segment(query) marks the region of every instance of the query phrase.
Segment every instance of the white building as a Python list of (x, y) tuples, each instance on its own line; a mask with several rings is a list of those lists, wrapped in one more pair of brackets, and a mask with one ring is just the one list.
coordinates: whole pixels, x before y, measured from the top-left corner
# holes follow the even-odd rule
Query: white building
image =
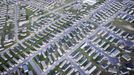
[(98, 0), (83, 0), (83, 3), (88, 3), (90, 5), (94, 5), (97, 1)]

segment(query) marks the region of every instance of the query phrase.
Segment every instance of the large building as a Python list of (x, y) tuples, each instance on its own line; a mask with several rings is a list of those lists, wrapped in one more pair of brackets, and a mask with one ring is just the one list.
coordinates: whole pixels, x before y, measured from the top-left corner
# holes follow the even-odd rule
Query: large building
[(98, 2), (96, 1), (98, 0), (83, 0), (83, 3), (88, 3), (89, 5), (93, 5)]

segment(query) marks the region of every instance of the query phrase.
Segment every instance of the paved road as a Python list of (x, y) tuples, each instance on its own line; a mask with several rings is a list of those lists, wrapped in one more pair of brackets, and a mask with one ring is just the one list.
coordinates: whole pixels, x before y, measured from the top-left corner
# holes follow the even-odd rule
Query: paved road
[[(90, 34), (86, 36), (83, 40), (79, 41), (79, 43), (77, 43), (74, 47), (73, 45), (70, 49), (66, 50), (69, 51), (65, 53), (61, 58), (61, 59), (65, 59), (66, 57), (67, 56), (68, 56), (73, 52), (79, 48), (81, 46), (87, 41), (88, 41), (89, 38), (97, 33), (97, 31), (99, 28), (99, 27), (93, 32), (92, 33), (94, 34)], [(50, 70), (54, 69), (50, 67), (48, 67), (50, 68), (46, 70), (46, 72), (41, 73), (44, 74), (46, 75), (49, 71)], [(57, 61), (53, 64), (55, 67), (55, 63), (60, 63), (60, 59), (59, 61)], [(82, 73), (84, 72), (80, 70), (81, 74)], [(53, 66), (52, 65), (52, 67), (53, 67)], [(85, 74), (84, 73), (84, 75), (85, 75)]]
[(97, 47), (94, 45), (89, 41), (88, 44), (92, 47), (98, 52), (104, 55), (112, 64), (117, 65), (115, 64), (119, 63), (119, 60), (117, 58), (111, 57), (102, 50), (101, 48)]
[(42, 72), (41, 75), (47, 75), (51, 70), (55, 68), (55, 66), (56, 66), (61, 62), (66, 59), (63, 57), (60, 58), (60, 59), (54, 62), (54, 64), (53, 64), (46, 69), (45, 72)]
[(113, 33), (107, 29), (103, 27), (100, 27), (105, 31), (106, 31), (111, 35), (112, 35), (117, 38), (124, 42), (125, 43), (129, 46), (134, 46), (134, 42), (129, 41), (131, 40), (127, 40), (123, 38), (121, 38), (123, 37), (118, 35), (114, 33)]
[[(36, 56), (38, 53), (40, 53), (41, 51), (44, 51), (45, 53), (46, 49), (44, 49), (44, 48), (46, 48), (48, 45), (55, 41), (55, 40), (54, 41), (51, 41), (51, 43), (49, 43), (47, 45), (45, 45), (45, 47), (43, 47), (43, 49), (41, 49), (25, 59), (24, 59), (22, 63), (18, 64), (18, 66), (16, 66), (13, 69), (7, 72), (10, 72), (13, 71), (13, 70), (18, 68), (18, 66), (22, 65), (23, 63), (27, 62), (29, 59), (32, 59), (34, 56)], [(71, 50), (64, 55), (68, 55), (77, 49), (76, 49), (79, 48), (83, 43), (86, 42), (90, 36), (91, 37), (92, 35), (89, 36), (89, 35), (84, 39), (81, 41), (75, 46), (73, 48), (71, 48)], [(47, 71), (41, 74), (45, 74), (56, 66), (55, 65), (56, 65), (64, 59), (65, 56), (63, 56), (61, 57), (61, 60), (56, 61), (54, 64), (53, 63), (51, 67), (50, 67), (46, 70)], [(103, 23), (104, 26), (106, 24), (113, 20), (116, 16), (118, 13), (115, 14), (115, 16), (114, 16), (110, 20), (108, 20), (108, 22)], [(55, 38), (61, 37), (60, 36), (56, 37)], [(97, 28), (95, 32), (97, 32)], [(59, 33), (58, 35), (60, 35)], [(68, 32), (68, 31), (65, 31)], [(93, 14), (93, 13), (92, 13)], [(99, 28), (98, 28), (99, 29)], [(57, 40), (56, 40), (57, 41)]]
[[(39, 32), (42, 32), (46, 28), (55, 23), (55, 22), (62, 18), (66, 16), (64, 16), (54, 21), (45, 27), (43, 27), (42, 28), (34, 33), (31, 33), (29, 36), (19, 41), (16, 43), (9, 48), (8, 48), (0, 52), (0, 56), (2, 54), (9, 50), (10, 48), (13, 48), (18, 45), (18, 43), (21, 43), (24, 42), (26, 40), (32, 37), (36, 34), (38, 34)], [(70, 3), (63, 6), (54, 10), (49, 12), (50, 12), (44, 15), (42, 15), (38, 17), (39, 19), (40, 17), (47, 15), (51, 13), (65, 7), (68, 6), (76, 2), (76, 1), (74, 1)], [(16, 32), (18, 33), (18, 30), (17, 30), (18, 28), (17, 26), (15, 26), (15, 30), (16, 30)], [(18, 10), (15, 11), (18, 12)], [(16, 20), (17, 20), (17, 17), (16, 17)], [(16, 22), (16, 25), (17, 25), (17, 22)], [(18, 7), (18, 5), (16, 7)], [(17, 39), (17, 36), (16, 36)], [(17, 0), (18, 1), (18, 0)], [(17, 8), (16, 9), (17, 9)], [(17, 15), (16, 16), (17, 16)]]
[(41, 75), (42, 70), (41, 69), (38, 65), (39, 64), (34, 63), (31, 59), (29, 62), (33, 68), (35, 72), (39, 75)]
[(41, 32), (44, 32), (42, 31), (53, 24), (56, 24), (54, 23), (62, 18), (64, 17), (60, 17), (60, 18), (47, 25), (44, 27), (43, 27), (39, 30), (33, 33), (32, 33), (27, 37), (21, 40), (20, 40), (9, 48), (6, 49), (0, 52), (0, 55), (5, 53), (6, 52), (11, 48), (13, 48), (19, 44), (21, 44), (26, 40), (31, 38), (35, 35)]
[[(65, 59), (65, 57), (69, 55), (76, 50), (83, 44), (84, 44), (85, 40), (86, 42), (87, 37), (83, 39), (84, 40), (79, 41), (79, 43), (74, 46), (73, 45), (70, 49), (66, 50), (69, 51), (65, 53), (60, 59), (63, 59), (61, 60)], [(42, 73), (42, 75), (46, 75), (49, 71), (50, 70), (54, 69), (52, 68), (55, 67), (56, 63), (60, 63), (62, 61), (60, 60), (56, 61), (54, 64), (53, 62), (53, 66), (48, 68), (45, 72)]]
[(77, 69), (78, 69), (78, 70), (80, 73), (80, 75), (86, 75), (86, 72), (85, 74), (84, 70), (81, 69), (79, 65), (77, 65), (77, 63), (71, 58), (67, 56), (65, 58), (70, 61), (71, 64)]
[[(28, 59), (24, 59), (23, 62), (23, 63), (27, 61), (28, 60), (30, 59), (29, 58), (31, 59), (35, 56), (41, 51), (43, 50), (38, 50), (40, 51), (36, 52), (37, 53), (29, 57), (27, 57)], [(14, 68), (12, 69), (14, 70), (15, 68), (16, 70), (18, 66), (22, 65), (22, 63), (20, 63), (20, 64)], [(51, 43), (48, 43), (44, 48), (48, 48), (46, 46), (47, 46)], [(13, 70), (10, 71), (8, 72), (12, 72), (11, 71)], [(66, 32), (68, 32), (67, 30)], [(70, 32), (70, 29), (69, 30)], [(65, 33), (65, 32), (64, 31), (64, 33)], [(60, 35), (60, 37), (61, 37), (61, 36)], [(59, 37), (58, 36), (58, 38), (59, 38)], [(44, 49), (44, 50), (45, 50), (46, 49)]]
[(18, 36), (18, 28), (19, 24), (18, 26), (19, 14), (19, 9), (18, 4), (18, 0), (16, 0), (15, 7), (15, 25), (14, 29), (16, 41), (18, 42), (19, 41)]
[[(129, 3), (129, 0), (124, 0), (126, 1), (122, 2), (124, 4), (122, 8), (118, 10), (118, 11), (109, 18), (104, 21), (106, 22), (102, 22), (101, 24), (98, 25), (105, 25), (112, 21), (115, 17), (116, 19), (116, 16), (120, 13), (127, 7), (126, 3)], [(115, 1), (116, 0), (112, 0), (108, 1), (102, 5), (102, 6), (95, 10), (99, 10), (95, 12), (93, 13), (100, 12), (98, 11), (104, 8), (109, 4)], [(92, 17), (92, 16), (91, 15), (91, 17)], [(93, 22), (92, 21), (92, 23), (93, 23)], [(95, 22), (94, 21), (94, 23), (95, 23)]]
[[(8, 71), (8, 73), (10, 73), (15, 70), (21, 65), (31, 59), (37, 55), (41, 52), (45, 52), (47, 48), (48, 47), (54, 42), (55, 42), (65, 35), (66, 34), (70, 33), (73, 29), (74, 30), (75, 27), (79, 25), (77, 24), (73, 24), (72, 27), (65, 29), (62, 33), (56, 34), (54, 38), (50, 40), (50, 42), (45, 45), (46, 46), (41, 47), (41, 49), (31, 55), (27, 57), (26, 58), (26, 59), (22, 60), (24, 61), (20, 63), (16, 66), (12, 68), (14, 69)], [(83, 20), (82, 18), (81, 20)]]
[(56, 9), (52, 10), (45, 14), (41, 15), (35, 18), (37, 18), (38, 19), (43, 16), (49, 15), (50, 13), (54, 13), (59, 10), (72, 4), (76, 2), (77, 1), (72, 1), (72, 2), (62, 6)]

